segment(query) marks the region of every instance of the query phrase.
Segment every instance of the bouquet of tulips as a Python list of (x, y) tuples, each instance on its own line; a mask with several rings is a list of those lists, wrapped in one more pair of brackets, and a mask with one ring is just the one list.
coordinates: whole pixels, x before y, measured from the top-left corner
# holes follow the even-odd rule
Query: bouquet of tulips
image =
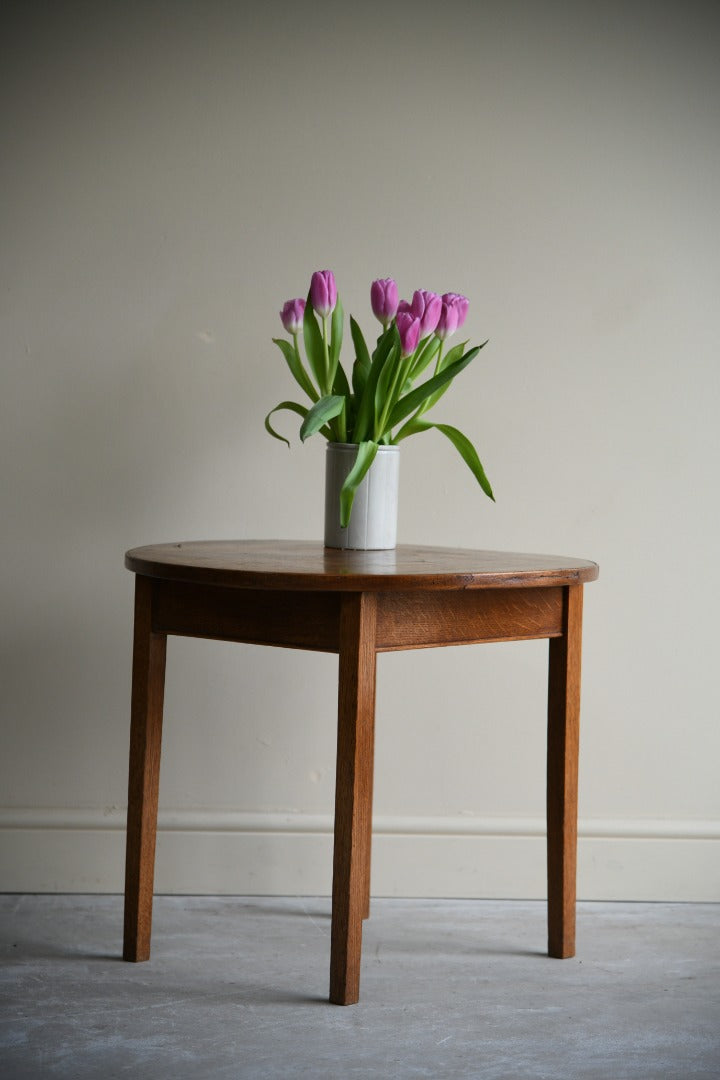
[[(279, 317), (291, 340), (273, 339), (282, 352), (293, 377), (310, 400), (310, 407), (291, 401), (282, 401), (266, 417), (265, 426), (270, 435), (289, 444), (270, 424), (272, 414), (284, 409), (303, 417), (299, 435), (302, 441), (319, 431), (328, 441), (357, 444), (357, 456), (340, 495), (340, 518), (342, 527), (348, 527), (355, 492), (370, 468), (380, 445), (396, 445), (411, 435), (435, 428), (449, 439), (469, 467), (486, 495), (495, 498), (474, 446), (464, 434), (450, 425), (430, 422), (424, 415), (445, 393), (456, 376), (469, 365), (486, 342), (465, 351), (466, 341), (445, 350), (447, 339), (464, 325), (469, 301), (457, 293), (438, 294), (417, 289), (411, 301), (399, 300), (398, 288), (393, 278), (374, 280), (370, 292), (372, 311), (383, 327), (371, 354), (358, 323), (350, 316), (350, 328), (355, 355), (349, 379), (340, 361), (345, 317), (332, 270), (313, 272), (307, 300), (299, 298), (285, 302)], [(306, 363), (302, 357), (299, 340), (303, 341)]]

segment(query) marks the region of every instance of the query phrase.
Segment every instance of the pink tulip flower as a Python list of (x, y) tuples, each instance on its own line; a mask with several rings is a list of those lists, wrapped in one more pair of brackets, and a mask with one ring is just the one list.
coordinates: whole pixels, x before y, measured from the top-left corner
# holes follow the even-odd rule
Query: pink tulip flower
[(306, 303), (304, 299), (298, 298), (292, 300), (288, 300), (283, 307), (280, 316), (283, 326), (288, 333), (295, 335), (299, 333), (302, 328), (305, 307)]
[(335, 308), (337, 299), (337, 290), (333, 272), (329, 270), (317, 271), (312, 274), (310, 289), (310, 298), (313, 309), (323, 319), (327, 318)]
[(373, 313), (385, 328), (396, 314), (398, 307), (398, 290), (396, 282), (390, 278), (374, 280), (371, 286), (371, 304)]
[(440, 317), (435, 332), (436, 336), (443, 341), (463, 325), (466, 318), (469, 305), (468, 299), (460, 294), (452, 293), (447, 293), (442, 295), (442, 305)]
[(458, 330), (462, 327), (465, 321), (468, 312), (469, 304), (468, 298), (460, 294), (450, 292), (442, 295), (442, 301), (451, 304), (457, 308), (458, 312)]
[(420, 337), (421, 320), (409, 312), (399, 312), (396, 318), (396, 323), (400, 337), (402, 359), (409, 356), (416, 350)]
[(400, 300), (397, 309), (397, 313), (412, 313), (412, 308), (410, 302), (406, 300)]
[(441, 299), (437, 294), (424, 290), (415, 290), (411, 305), (411, 312), (421, 320), (420, 339), (424, 338), (435, 330), (440, 317), (442, 303)]

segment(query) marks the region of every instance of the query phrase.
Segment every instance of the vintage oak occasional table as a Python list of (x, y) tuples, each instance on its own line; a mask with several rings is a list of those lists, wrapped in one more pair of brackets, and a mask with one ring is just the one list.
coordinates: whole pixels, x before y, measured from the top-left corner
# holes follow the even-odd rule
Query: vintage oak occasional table
[(354, 1004), (359, 997), (362, 921), (369, 915), (376, 656), (378, 652), (485, 642), (549, 638), (547, 782), (548, 952), (553, 958), (574, 956), (578, 747), (583, 583), (596, 579), (599, 570), (594, 562), (551, 556), (413, 546), (374, 552), (339, 551), (308, 542), (270, 541), (204, 542), (158, 544), (134, 549), (126, 554), (126, 567), (136, 574), (123, 959), (137, 961), (149, 959), (166, 648), (168, 634), (330, 652), (340, 655), (330, 974), (330, 1002)]

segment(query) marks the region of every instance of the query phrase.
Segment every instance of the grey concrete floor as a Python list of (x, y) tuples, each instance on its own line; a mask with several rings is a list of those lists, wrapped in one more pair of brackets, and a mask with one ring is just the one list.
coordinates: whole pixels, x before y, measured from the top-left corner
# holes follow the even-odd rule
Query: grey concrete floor
[(302, 1078), (342, 1080), (349, 1078), (485, 1078), (489, 1080), (679, 1080), (720, 1077), (720, 905), (585, 903), (578, 906), (578, 955), (569, 961), (550, 960), (545, 954), (545, 905), (533, 902), (374, 900), (371, 920), (365, 925), (360, 1005), (345, 1008), (327, 1005), (330, 911), (328, 899), (156, 897), (152, 960), (138, 965), (121, 962), (122, 898), (113, 896), (6, 896), (0, 898), (0, 1078), (136, 1078), (143, 1080)]

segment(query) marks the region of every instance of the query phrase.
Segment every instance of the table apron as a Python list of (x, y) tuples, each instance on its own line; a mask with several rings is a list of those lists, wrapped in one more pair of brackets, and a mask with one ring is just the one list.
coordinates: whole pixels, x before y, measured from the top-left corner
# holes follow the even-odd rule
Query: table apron
[[(254, 590), (152, 579), (152, 630), (158, 633), (330, 652), (340, 652), (340, 615), (345, 594), (341, 592)], [(426, 592), (376, 593), (377, 607), (375, 650), (381, 652), (486, 642), (559, 637), (563, 632), (563, 586)]]
[(252, 644), (270, 645), (318, 651), (339, 652), (341, 594), (241, 589), (155, 579), (153, 583), (152, 622), (154, 632), (174, 635), (210, 638)]
[(563, 586), (418, 593), (414, 592), (385, 594), (378, 597), (377, 648), (382, 651), (555, 637), (563, 633)]

